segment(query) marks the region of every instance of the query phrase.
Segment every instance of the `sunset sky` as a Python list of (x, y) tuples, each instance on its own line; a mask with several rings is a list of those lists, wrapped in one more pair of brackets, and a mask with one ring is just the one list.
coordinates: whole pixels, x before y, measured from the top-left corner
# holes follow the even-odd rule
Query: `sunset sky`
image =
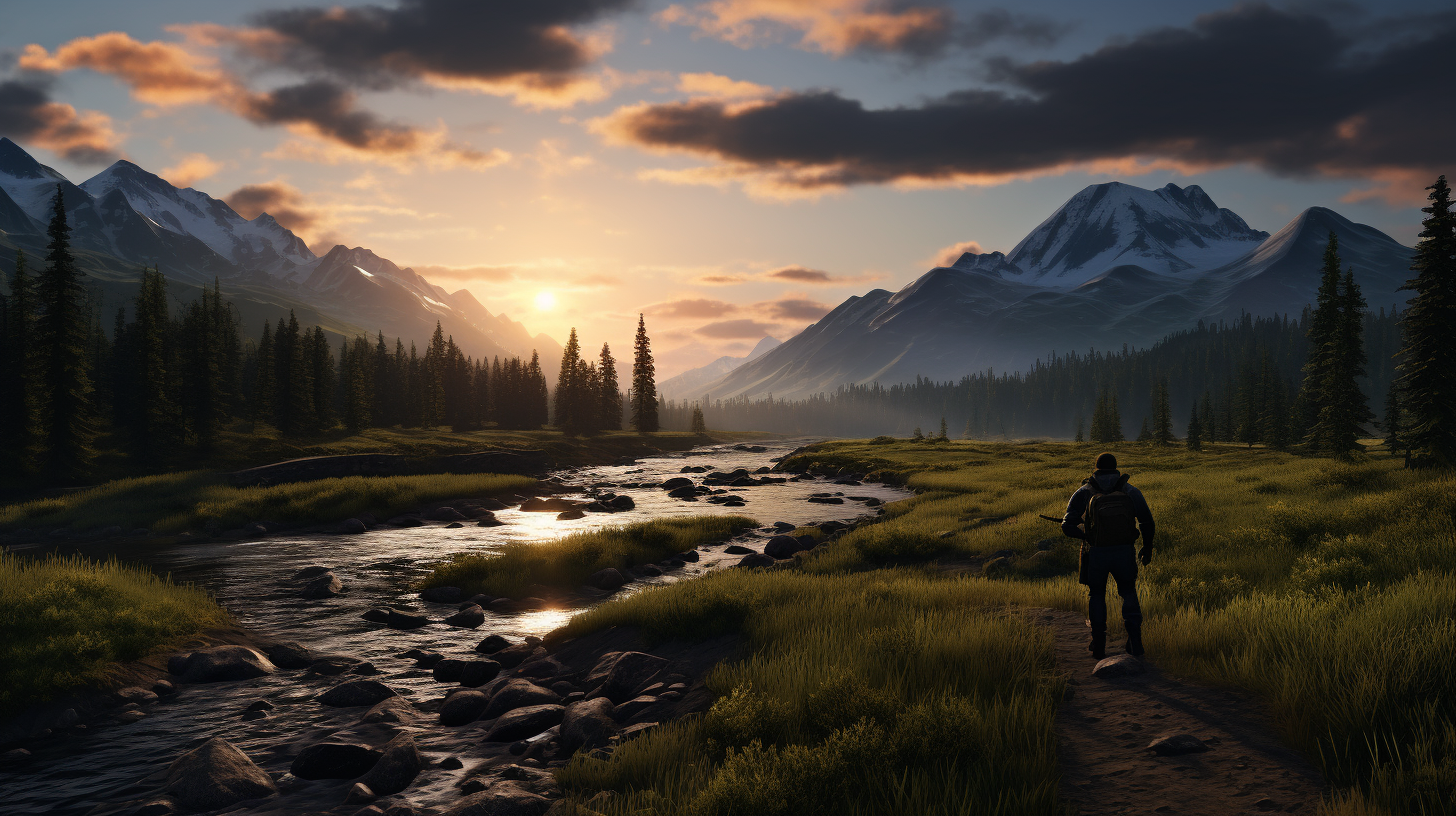
[(1306, 206), (1323, 205), (1414, 244), (1426, 183), (1452, 167), (1456, 109), (1448, 75), (1456, 15), (1448, 2), (1231, 4), (1199, 2), (1026, 2), (1004, 5), (928, 0), (530, 0), (519, 2), (440, 0), (326, 5), (198, 0), (127, 2), (6, 2), (0, 34), (0, 131), (78, 183), (119, 157), (228, 201), (249, 218), (266, 209), (322, 253), (335, 243), (363, 246), (559, 339), (574, 325), (589, 349), (607, 340), (625, 356), (639, 310), (646, 313), (663, 375), (749, 348), (766, 333), (785, 340), (847, 297), (877, 287), (895, 290), (960, 249), (1007, 250), (1085, 185), (1115, 179), (1145, 187), (1196, 184), (1258, 228), (1275, 231)]

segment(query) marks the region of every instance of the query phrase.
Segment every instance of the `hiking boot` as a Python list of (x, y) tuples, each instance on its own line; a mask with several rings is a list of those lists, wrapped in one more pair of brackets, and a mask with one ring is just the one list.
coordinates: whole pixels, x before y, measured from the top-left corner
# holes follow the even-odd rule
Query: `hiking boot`
[(1106, 638), (1105, 633), (1095, 632), (1091, 635), (1088, 647), (1093, 657), (1100, 660), (1106, 657), (1105, 650), (1105, 646)]
[(1127, 633), (1126, 652), (1131, 655), (1137, 657), (1143, 656), (1145, 652), (1142, 641), (1141, 632), (1141, 621), (1136, 622), (1126, 622), (1126, 627)]

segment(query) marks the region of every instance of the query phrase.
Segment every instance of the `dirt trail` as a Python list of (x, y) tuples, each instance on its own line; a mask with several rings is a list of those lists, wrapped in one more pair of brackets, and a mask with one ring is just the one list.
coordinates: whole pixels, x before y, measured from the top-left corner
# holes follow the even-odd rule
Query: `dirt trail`
[[(1069, 814), (1217, 814), (1317, 813), (1325, 787), (1318, 772), (1303, 758), (1279, 742), (1273, 727), (1253, 700), (1235, 693), (1181, 682), (1159, 671), (1153, 653), (1144, 662), (1144, 674), (1112, 679), (1092, 677), (1095, 661), (1086, 649), (1088, 630), (1082, 615), (1058, 610), (1028, 609), (1032, 621), (1052, 628), (1059, 668), (1070, 675), (1072, 693), (1059, 709), (1056, 727), (1062, 776), (1060, 792)], [(1158, 756), (1146, 746), (1161, 735), (1190, 734), (1206, 742), (1208, 751), (1177, 756)], [(1108, 643), (1108, 656), (1123, 653), (1121, 640)]]

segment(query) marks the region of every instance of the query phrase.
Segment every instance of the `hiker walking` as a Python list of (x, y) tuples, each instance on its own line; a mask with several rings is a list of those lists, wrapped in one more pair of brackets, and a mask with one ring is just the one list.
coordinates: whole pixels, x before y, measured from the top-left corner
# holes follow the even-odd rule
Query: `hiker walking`
[[(1080, 561), (1080, 580), (1089, 590), (1089, 615), (1092, 631), (1089, 649), (1095, 658), (1105, 658), (1107, 608), (1105, 592), (1108, 575), (1113, 578), (1122, 601), (1122, 615), (1127, 633), (1126, 652), (1137, 657), (1144, 654), (1141, 636), (1142, 613), (1136, 591), (1137, 559), (1146, 565), (1150, 564), (1155, 522), (1141, 491), (1127, 483), (1129, 476), (1119, 473), (1115, 456), (1108, 451), (1097, 456), (1094, 472), (1070, 498), (1062, 524), (1064, 535), (1084, 540)], [(1135, 555), (1134, 546), (1140, 534), (1143, 542), (1141, 550)]]

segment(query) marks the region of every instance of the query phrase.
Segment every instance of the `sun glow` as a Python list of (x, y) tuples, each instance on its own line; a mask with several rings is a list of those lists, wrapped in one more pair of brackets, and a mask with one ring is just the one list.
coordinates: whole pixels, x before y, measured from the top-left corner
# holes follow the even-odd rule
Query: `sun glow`
[(557, 300), (554, 294), (548, 291), (542, 291), (535, 296), (535, 306), (538, 311), (551, 311), (557, 306)]

